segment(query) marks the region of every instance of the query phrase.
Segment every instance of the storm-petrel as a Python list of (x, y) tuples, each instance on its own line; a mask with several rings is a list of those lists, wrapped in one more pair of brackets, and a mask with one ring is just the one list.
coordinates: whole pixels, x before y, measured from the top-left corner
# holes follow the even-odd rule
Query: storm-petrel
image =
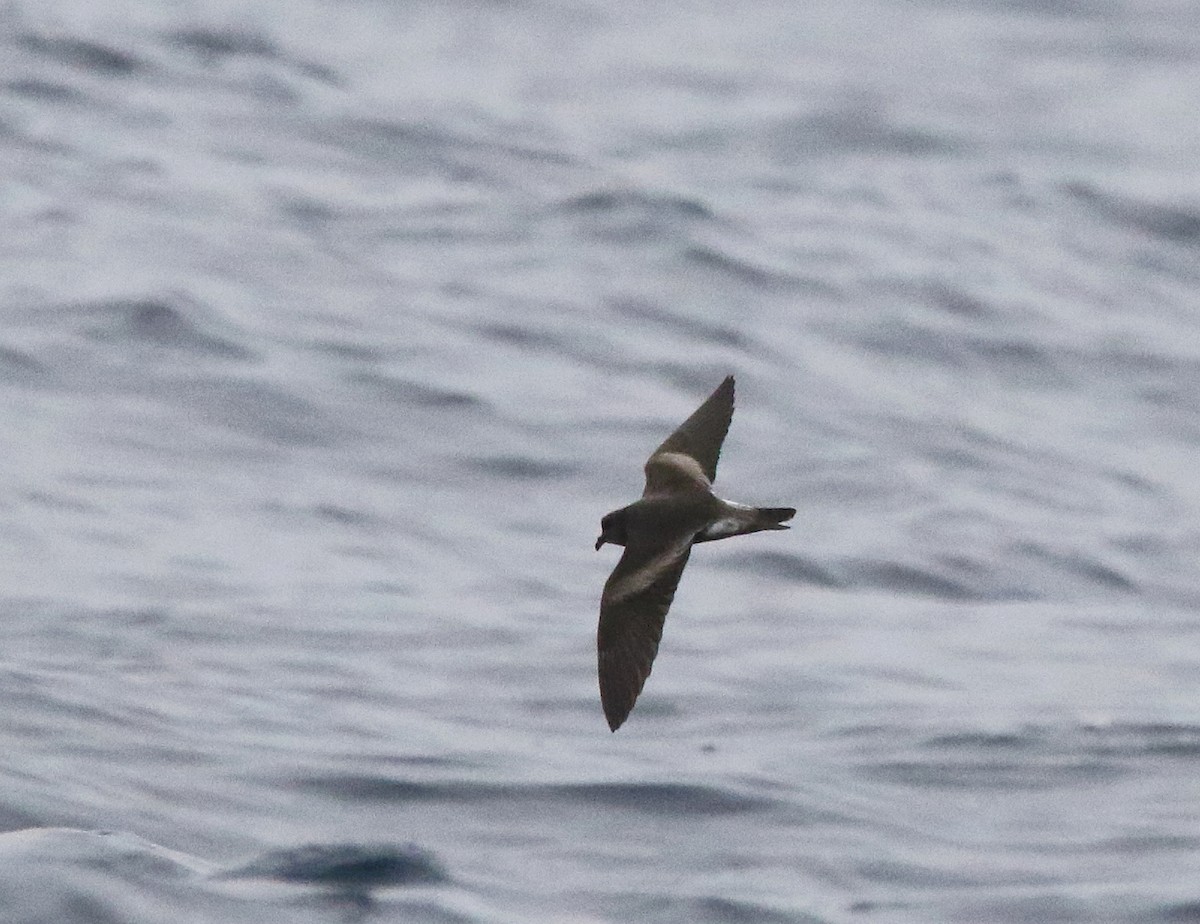
[(606, 542), (624, 546), (625, 551), (605, 585), (602, 597), (598, 633), (598, 665), (601, 700), (610, 729), (615, 732), (629, 715), (652, 669), (666, 616), (693, 544), (764, 530), (788, 529), (782, 523), (794, 517), (795, 508), (755, 508), (717, 498), (711, 490), (720, 451), (734, 410), (734, 377), (728, 376), (709, 398), (653, 452), (645, 465), (646, 484), (641, 500), (603, 516), (596, 550)]

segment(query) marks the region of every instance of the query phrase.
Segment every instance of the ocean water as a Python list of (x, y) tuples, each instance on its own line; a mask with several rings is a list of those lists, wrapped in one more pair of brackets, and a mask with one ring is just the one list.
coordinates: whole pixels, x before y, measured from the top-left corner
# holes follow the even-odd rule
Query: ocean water
[[(719, 2), (220, 0), (18, 0), (0, 8), (0, 921), (7, 923), (324, 922), (1179, 922), (1200, 920), (1200, 7), (1190, 0), (842, 0)], [(653, 675), (627, 725), (610, 735), (597, 702), (594, 639), (600, 590), (618, 552), (592, 550), (600, 515), (637, 497), (648, 452), (730, 372), (739, 396), (716, 487), (739, 502), (798, 507), (794, 529), (698, 547), (678, 592)]]

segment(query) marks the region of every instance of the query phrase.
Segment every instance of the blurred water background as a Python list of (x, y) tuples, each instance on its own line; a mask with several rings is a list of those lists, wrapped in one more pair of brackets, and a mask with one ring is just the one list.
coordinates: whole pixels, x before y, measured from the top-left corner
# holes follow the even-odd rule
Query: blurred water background
[[(299, 922), (1200, 922), (1200, 6), (1192, 0), (773, 0), (666, 2), (378, 0), (22, 0), (0, 8), (0, 913), (4, 923)], [(740, 393), (717, 487), (739, 502), (798, 506), (795, 529), (700, 547), (680, 587), (653, 677), (627, 726), (610, 735), (597, 702), (593, 645), (599, 593), (618, 550), (592, 551), (600, 515), (637, 497), (645, 455), (729, 372)]]

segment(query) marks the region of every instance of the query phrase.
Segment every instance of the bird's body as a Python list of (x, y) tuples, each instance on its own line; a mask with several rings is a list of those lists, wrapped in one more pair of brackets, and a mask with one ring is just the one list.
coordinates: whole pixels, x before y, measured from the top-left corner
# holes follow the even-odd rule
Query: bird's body
[(650, 457), (645, 466), (646, 487), (642, 498), (601, 518), (602, 532), (596, 543), (597, 550), (606, 542), (624, 546), (625, 551), (604, 588), (598, 634), (598, 666), (602, 705), (610, 727), (614, 732), (628, 716), (651, 670), (667, 612), (693, 544), (764, 530), (788, 529), (782, 524), (796, 513), (793, 508), (756, 508), (721, 499), (710, 490), (719, 455), (733, 412), (734, 381), (731, 375)]

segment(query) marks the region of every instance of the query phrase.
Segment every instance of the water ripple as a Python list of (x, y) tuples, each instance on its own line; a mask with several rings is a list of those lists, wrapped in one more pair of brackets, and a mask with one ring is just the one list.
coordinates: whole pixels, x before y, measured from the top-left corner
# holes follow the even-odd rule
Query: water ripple
[(296, 781), (298, 788), (318, 791), (337, 798), (356, 801), (469, 803), (499, 801), (506, 802), (564, 802), (593, 807), (598, 806), (664, 816), (709, 816), (761, 811), (773, 806), (773, 800), (734, 792), (727, 789), (697, 784), (659, 783), (502, 784), (457, 782), (424, 782), (384, 776), (347, 775), (306, 778)]
[(119, 299), (72, 306), (67, 311), (96, 319), (89, 326), (87, 333), (98, 341), (136, 342), (203, 355), (242, 360), (251, 358), (253, 353), (228, 336), (205, 330), (204, 325), (212, 322), (212, 315), (198, 303), (181, 296), (176, 296), (168, 300), (151, 298)]
[(111, 76), (128, 76), (144, 69), (146, 64), (131, 53), (94, 41), (68, 37), (42, 35), (28, 32), (20, 38), (20, 44), (28, 50), (55, 62)]
[(266, 878), (284, 882), (325, 886), (347, 891), (357, 891), (377, 888), (448, 882), (449, 878), (444, 866), (432, 852), (415, 844), (402, 845), (315, 844), (269, 852), (245, 864), (220, 873), (222, 878)]

